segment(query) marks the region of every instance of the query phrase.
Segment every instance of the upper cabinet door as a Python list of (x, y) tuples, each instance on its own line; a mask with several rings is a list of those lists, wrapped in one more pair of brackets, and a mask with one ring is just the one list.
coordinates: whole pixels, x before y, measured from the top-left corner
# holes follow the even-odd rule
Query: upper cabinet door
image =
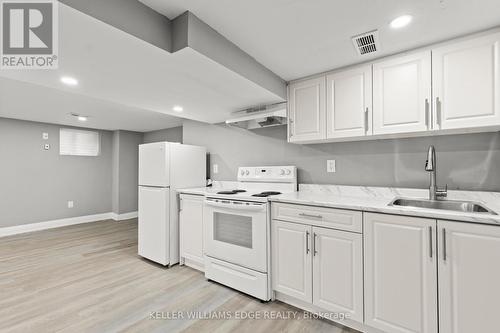
[(430, 108), (431, 96), (431, 51), (425, 51), (378, 62), (373, 65), (373, 134), (387, 134), (425, 131), (431, 129), (431, 112)]
[(327, 138), (337, 138), (359, 136), (364, 136), (371, 133), (372, 123), (372, 73), (371, 64), (357, 68), (327, 75)]
[(438, 329), (437, 314), (437, 263), (435, 246), (436, 242), (436, 221), (429, 219), (369, 213), (364, 213), (364, 242), (365, 324), (389, 333), (436, 333)]
[(439, 333), (499, 332), (498, 319), (498, 314), (500, 294), (500, 267), (499, 263), (500, 253), (500, 227), (459, 222), (438, 221), (439, 258), (438, 263), (439, 275), (439, 306), (440, 310)]
[(433, 69), (433, 84), (434, 106), (437, 115), (435, 124), (441, 129), (448, 129), (500, 125), (500, 33), (494, 34), (444, 46), (432, 51)]
[(289, 134), (290, 142), (296, 142), (316, 140), (326, 139), (326, 126), (325, 122), (326, 116), (326, 110), (325, 106), (326, 102), (325, 91), (325, 76), (321, 77), (289, 84)]

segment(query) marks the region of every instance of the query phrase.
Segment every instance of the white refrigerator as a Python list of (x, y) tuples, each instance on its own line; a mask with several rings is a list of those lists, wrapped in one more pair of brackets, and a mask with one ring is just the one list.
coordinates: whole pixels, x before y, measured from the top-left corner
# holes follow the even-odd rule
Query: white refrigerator
[(166, 266), (170, 266), (179, 262), (178, 196), (176, 190), (181, 188), (196, 187), (204, 187), (206, 183), (206, 149), (202, 147), (166, 142), (159, 142), (139, 145), (138, 234), (138, 254), (143, 257)]

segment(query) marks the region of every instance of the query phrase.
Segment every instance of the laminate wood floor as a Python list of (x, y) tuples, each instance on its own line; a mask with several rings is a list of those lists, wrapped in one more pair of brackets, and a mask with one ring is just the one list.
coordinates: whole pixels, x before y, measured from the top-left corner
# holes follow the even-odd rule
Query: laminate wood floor
[[(338, 333), (356, 332), (320, 319), (304, 319), (302, 311), (280, 302), (263, 303), (253, 298), (221, 285), (206, 280), (202, 273), (187, 267), (177, 266), (168, 269), (137, 257), (137, 219), (126, 221), (102, 221), (0, 238), (0, 332), (224, 332), (329, 332)], [(291, 319), (241, 319), (234, 316), (255, 313), (263, 317), (267, 314), (291, 315)], [(187, 316), (203, 313), (204, 318), (191, 319)], [(218, 319), (213, 316), (232, 317), (226, 320)], [(172, 319), (175, 315), (185, 319)]]

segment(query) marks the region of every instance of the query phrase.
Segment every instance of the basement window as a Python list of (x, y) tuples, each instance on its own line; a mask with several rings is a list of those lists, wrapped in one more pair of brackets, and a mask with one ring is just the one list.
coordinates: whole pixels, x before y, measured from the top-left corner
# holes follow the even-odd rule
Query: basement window
[(78, 130), (77, 129), (61, 128), (60, 131), (60, 155), (85, 156), (98, 156), (100, 153), (100, 135), (98, 131)]

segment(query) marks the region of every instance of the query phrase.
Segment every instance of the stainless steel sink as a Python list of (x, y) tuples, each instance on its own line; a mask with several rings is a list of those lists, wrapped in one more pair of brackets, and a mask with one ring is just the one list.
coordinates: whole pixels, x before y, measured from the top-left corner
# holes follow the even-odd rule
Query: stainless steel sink
[(479, 203), (467, 201), (438, 200), (413, 199), (408, 198), (395, 198), (388, 206), (396, 206), (409, 207), (420, 208), (433, 209), (444, 210), (457, 211), (469, 213), (477, 213), (494, 215), (498, 215), (498, 214)]

